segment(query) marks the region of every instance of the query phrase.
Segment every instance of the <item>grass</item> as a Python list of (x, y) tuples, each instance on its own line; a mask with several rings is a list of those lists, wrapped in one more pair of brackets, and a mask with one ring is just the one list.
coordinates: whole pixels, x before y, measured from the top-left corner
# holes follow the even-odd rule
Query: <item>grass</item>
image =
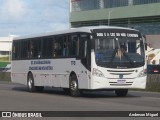
[(2, 67), (6, 67), (9, 63), (10, 65), (10, 62), (1, 62), (0, 60), (0, 68)]

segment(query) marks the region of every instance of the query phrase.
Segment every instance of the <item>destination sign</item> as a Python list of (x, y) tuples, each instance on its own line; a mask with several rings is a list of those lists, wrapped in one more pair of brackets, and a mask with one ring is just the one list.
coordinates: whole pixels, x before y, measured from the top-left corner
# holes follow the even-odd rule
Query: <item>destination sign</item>
[(96, 33), (96, 36), (99, 37), (128, 37), (135, 38), (139, 37), (139, 35), (134, 33)]
[(140, 38), (141, 36), (140, 32), (139, 32), (135, 30), (120, 29), (95, 29), (91, 32), (93, 32), (94, 37), (120, 37), (135, 38)]

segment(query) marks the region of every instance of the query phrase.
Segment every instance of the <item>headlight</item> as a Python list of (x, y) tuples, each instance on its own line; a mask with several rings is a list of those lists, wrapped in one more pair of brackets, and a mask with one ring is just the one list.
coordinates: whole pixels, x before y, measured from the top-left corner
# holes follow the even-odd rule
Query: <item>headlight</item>
[(147, 71), (146, 70), (146, 69), (142, 70), (138, 75), (138, 77), (141, 77), (146, 76)]
[(103, 73), (99, 70), (94, 68), (93, 69), (92, 75), (100, 77), (104, 77)]

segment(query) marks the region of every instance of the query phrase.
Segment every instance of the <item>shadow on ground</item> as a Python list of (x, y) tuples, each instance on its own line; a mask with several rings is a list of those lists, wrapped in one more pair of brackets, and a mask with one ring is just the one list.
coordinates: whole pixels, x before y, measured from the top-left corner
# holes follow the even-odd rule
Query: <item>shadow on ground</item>
[[(83, 93), (81, 97), (86, 98), (125, 98), (123, 97), (117, 97), (114, 91), (83, 91)], [(51, 95), (66, 96), (70, 96), (70, 95), (65, 93), (62, 88), (55, 88), (45, 87), (43, 91), (41, 92), (35, 92), (38, 94), (47, 94)], [(27, 87), (23, 86), (15, 86), (17, 87), (14, 87), (11, 89), (19, 92), (28, 92), (27, 89)], [(142, 96), (133, 95), (129, 93), (128, 94), (126, 97), (129, 98), (136, 97), (140, 97)]]

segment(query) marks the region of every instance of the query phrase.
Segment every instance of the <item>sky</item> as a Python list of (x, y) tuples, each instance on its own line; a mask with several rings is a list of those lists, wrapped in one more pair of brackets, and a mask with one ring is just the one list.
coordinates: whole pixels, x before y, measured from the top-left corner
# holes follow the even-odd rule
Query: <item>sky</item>
[(69, 0), (0, 0), (0, 37), (6, 37), (10, 35), (17, 35), (21, 36), (25, 35), (36, 34), (47, 32), (52, 32), (69, 28)]

